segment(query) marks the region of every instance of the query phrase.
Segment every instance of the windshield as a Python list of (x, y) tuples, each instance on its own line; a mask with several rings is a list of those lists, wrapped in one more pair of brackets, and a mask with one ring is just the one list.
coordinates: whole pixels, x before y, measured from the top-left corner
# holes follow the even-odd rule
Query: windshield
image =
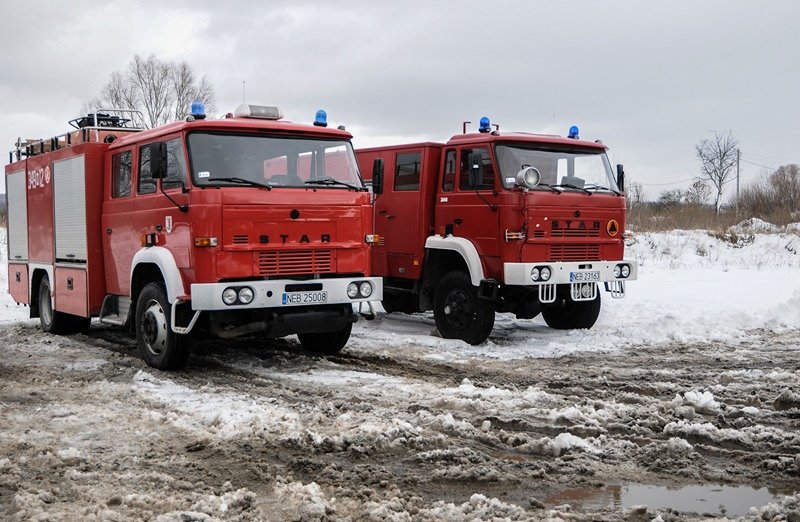
[(528, 167), (536, 167), (541, 177), (540, 184), (545, 190), (547, 186), (561, 186), (570, 185), (591, 190), (600, 190), (605, 189), (616, 191), (617, 187), (607, 156), (603, 151), (569, 149), (567, 150), (533, 148), (520, 145), (497, 145), (496, 150), (498, 164), (505, 189), (517, 186), (517, 174)]
[(276, 187), (355, 188), (362, 189), (363, 185), (351, 145), (348, 141), (267, 136), (247, 134), (228, 134), (195, 132), (188, 135), (188, 146), (193, 180), (197, 186), (246, 185)]

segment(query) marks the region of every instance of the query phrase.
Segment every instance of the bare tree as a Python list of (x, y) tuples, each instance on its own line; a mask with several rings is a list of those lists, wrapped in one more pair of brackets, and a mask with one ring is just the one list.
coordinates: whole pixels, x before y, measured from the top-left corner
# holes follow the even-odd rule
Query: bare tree
[(732, 179), (737, 161), (738, 140), (733, 137), (730, 131), (723, 134), (715, 131), (713, 138), (701, 140), (696, 146), (696, 156), (701, 162), (702, 177), (708, 180), (716, 190), (715, 205), (716, 212), (720, 213), (724, 185)]
[(191, 103), (196, 100), (204, 102), (207, 112), (215, 112), (214, 88), (204, 76), (198, 80), (190, 65), (186, 61), (178, 63), (159, 60), (154, 54), (145, 59), (136, 54), (125, 72), (113, 72), (108, 83), (103, 86), (99, 97), (84, 104), (83, 112), (91, 112), (101, 108), (121, 108), (141, 111), (144, 117), (144, 126), (150, 128), (156, 127), (169, 122), (183, 119), (190, 114)]
[(645, 201), (646, 197), (644, 193), (643, 184), (636, 182), (632, 182), (627, 184), (626, 191), (626, 195), (629, 208), (630, 209), (641, 206)]
[(706, 203), (711, 194), (711, 188), (707, 185), (705, 180), (697, 179), (692, 184), (684, 193), (684, 200), (687, 204), (699, 206)]

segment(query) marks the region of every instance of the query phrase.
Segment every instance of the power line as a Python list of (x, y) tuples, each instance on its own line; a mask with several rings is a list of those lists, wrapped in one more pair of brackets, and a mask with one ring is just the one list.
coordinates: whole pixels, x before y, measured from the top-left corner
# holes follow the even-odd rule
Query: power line
[(775, 171), (778, 169), (764, 165), (749, 161), (745, 159), (741, 158), (741, 161), (752, 165), (768, 169), (769, 170)]

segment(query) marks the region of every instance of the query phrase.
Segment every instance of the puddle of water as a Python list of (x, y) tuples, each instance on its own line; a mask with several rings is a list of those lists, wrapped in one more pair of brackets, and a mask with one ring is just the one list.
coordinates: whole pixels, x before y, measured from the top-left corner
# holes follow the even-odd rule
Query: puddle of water
[(744, 486), (694, 485), (671, 489), (666, 487), (638, 484), (617, 485), (598, 488), (572, 489), (557, 492), (544, 499), (544, 503), (551, 507), (567, 503), (582, 510), (593, 510), (629, 508), (635, 505), (645, 505), (653, 509), (671, 508), (679, 511), (740, 516), (746, 515), (750, 507), (761, 507), (771, 502), (778, 502), (782, 496), (765, 488), (756, 489)]

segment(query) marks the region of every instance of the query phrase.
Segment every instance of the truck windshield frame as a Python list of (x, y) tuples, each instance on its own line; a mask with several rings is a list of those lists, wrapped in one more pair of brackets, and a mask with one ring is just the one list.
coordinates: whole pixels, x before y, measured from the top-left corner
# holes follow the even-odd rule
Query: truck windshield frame
[(539, 171), (541, 178), (538, 186), (531, 189), (550, 191), (552, 187), (563, 187), (569, 189), (576, 187), (590, 191), (605, 191), (617, 193), (618, 189), (610, 163), (604, 150), (560, 147), (544, 147), (537, 144), (503, 143), (495, 145), (495, 153), (504, 189), (510, 190), (521, 186), (517, 183), (517, 174), (522, 168), (533, 166)]
[(249, 187), (243, 182), (251, 182), (253, 187), (265, 186), (273, 188), (305, 188), (350, 190), (350, 188), (364, 189), (364, 184), (360, 174), (351, 143), (347, 140), (310, 137), (233, 132), (195, 131), (186, 135), (192, 180), (196, 187)]

